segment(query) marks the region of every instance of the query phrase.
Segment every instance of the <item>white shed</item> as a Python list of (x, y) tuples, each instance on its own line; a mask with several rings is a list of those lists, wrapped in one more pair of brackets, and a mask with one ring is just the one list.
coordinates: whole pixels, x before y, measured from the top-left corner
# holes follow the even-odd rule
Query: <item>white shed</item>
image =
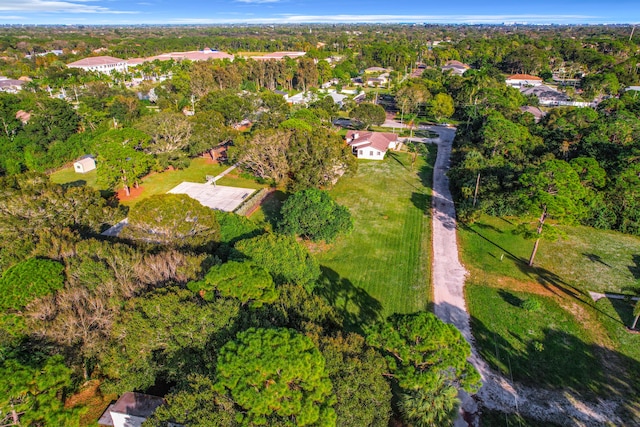
[(96, 167), (95, 160), (91, 157), (85, 157), (80, 159), (74, 163), (74, 169), (76, 173), (86, 173), (95, 169), (96, 169)]

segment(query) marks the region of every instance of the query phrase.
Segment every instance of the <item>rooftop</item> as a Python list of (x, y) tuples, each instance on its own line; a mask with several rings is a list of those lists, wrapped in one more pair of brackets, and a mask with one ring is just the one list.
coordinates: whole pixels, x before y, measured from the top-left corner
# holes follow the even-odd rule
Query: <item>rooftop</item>
[(507, 76), (507, 80), (530, 80), (541, 81), (543, 80), (539, 77), (534, 76), (526, 74), (515, 74), (508, 77)]
[(68, 67), (85, 67), (89, 66), (110, 65), (121, 64), (127, 62), (122, 59), (109, 56), (97, 56), (95, 57), (90, 57), (86, 58), (67, 64)]
[(349, 145), (360, 148), (361, 147), (372, 147), (380, 151), (384, 151), (388, 150), (390, 143), (397, 140), (398, 135), (394, 133), (363, 131), (349, 130), (346, 135), (346, 140)]

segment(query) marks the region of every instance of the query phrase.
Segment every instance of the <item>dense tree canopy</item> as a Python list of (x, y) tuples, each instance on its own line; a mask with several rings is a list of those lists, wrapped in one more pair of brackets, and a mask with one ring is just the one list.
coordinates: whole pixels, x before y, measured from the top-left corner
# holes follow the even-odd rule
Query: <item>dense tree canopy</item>
[(238, 334), (235, 340), (228, 343), (220, 350), (217, 366), (217, 384), (221, 390), (228, 391), (236, 404), (243, 409), (246, 418), (245, 425), (259, 425), (277, 423), (281, 425), (300, 426), (336, 426), (336, 415), (333, 408), (334, 400), (331, 382), (326, 371), (324, 357), (310, 339), (290, 329), (256, 329), (252, 328)]

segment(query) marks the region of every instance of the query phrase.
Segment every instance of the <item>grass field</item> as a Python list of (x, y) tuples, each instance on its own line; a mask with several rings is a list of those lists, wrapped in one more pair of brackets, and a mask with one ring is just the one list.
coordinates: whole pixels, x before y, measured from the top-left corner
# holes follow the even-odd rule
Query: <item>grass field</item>
[(76, 173), (72, 166), (57, 171), (51, 174), (50, 177), (51, 181), (58, 184), (68, 184), (76, 186), (87, 185), (99, 189), (96, 182), (97, 180), (97, 169), (83, 174)]
[(486, 282), (494, 279), (508, 277), (519, 281), (536, 283), (540, 286), (574, 288), (579, 291), (615, 292), (628, 293), (640, 292), (640, 238), (615, 232), (595, 230), (587, 227), (558, 227), (564, 236), (554, 241), (541, 240), (535, 263), (535, 268), (528, 268), (527, 263), (534, 242), (514, 233), (518, 221), (484, 216), (470, 226), (461, 225), (459, 235), (463, 250), (462, 257), (465, 264), (480, 279)]
[(353, 232), (315, 255), (334, 286), (328, 293), (328, 298), (349, 315), (347, 319), (356, 324), (381, 316), (387, 316), (393, 313), (407, 313), (426, 309), (430, 298), (430, 209), (431, 182), (435, 157), (435, 147), (431, 147), (427, 163), (420, 157), (411, 171), (411, 155), (392, 153), (382, 161), (360, 161), (356, 176), (343, 177), (331, 191), (331, 196), (351, 210), (355, 225)]
[[(469, 226), (460, 223), (459, 234), (463, 262), (470, 273), (466, 293), (474, 334), (479, 350), (492, 366), (517, 379), (540, 386), (570, 388), (587, 396), (621, 397), (626, 418), (638, 417), (640, 410), (640, 334), (630, 334), (625, 327), (632, 321), (632, 306), (629, 301), (602, 299), (596, 303), (590, 297), (588, 291), (635, 294), (640, 292), (640, 238), (613, 232), (596, 230), (585, 227), (558, 227), (561, 237), (554, 241), (542, 239), (534, 267), (526, 265), (534, 242), (513, 233), (519, 220), (482, 216), (477, 222)], [(540, 310), (531, 312), (522, 307), (523, 302), (533, 298), (540, 302)]]

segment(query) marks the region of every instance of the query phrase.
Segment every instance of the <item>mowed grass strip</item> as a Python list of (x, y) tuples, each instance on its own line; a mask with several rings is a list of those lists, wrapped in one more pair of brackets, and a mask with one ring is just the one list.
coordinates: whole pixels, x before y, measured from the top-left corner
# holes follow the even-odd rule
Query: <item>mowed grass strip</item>
[(382, 161), (360, 161), (356, 176), (343, 177), (330, 192), (337, 202), (348, 207), (354, 219), (354, 231), (349, 235), (341, 238), (324, 252), (317, 254), (317, 259), (334, 282), (340, 282), (343, 287), (357, 290), (350, 295), (362, 295), (361, 290), (368, 294), (367, 298), (354, 298), (350, 301), (336, 301), (347, 310), (361, 311), (363, 307), (357, 307), (359, 303), (378, 305), (379, 316), (385, 317), (393, 313), (408, 313), (427, 309), (430, 293), (430, 210), (431, 184), (436, 147), (432, 147), (426, 163), (422, 157), (418, 157), (412, 169), (412, 155), (405, 153), (391, 153)]

